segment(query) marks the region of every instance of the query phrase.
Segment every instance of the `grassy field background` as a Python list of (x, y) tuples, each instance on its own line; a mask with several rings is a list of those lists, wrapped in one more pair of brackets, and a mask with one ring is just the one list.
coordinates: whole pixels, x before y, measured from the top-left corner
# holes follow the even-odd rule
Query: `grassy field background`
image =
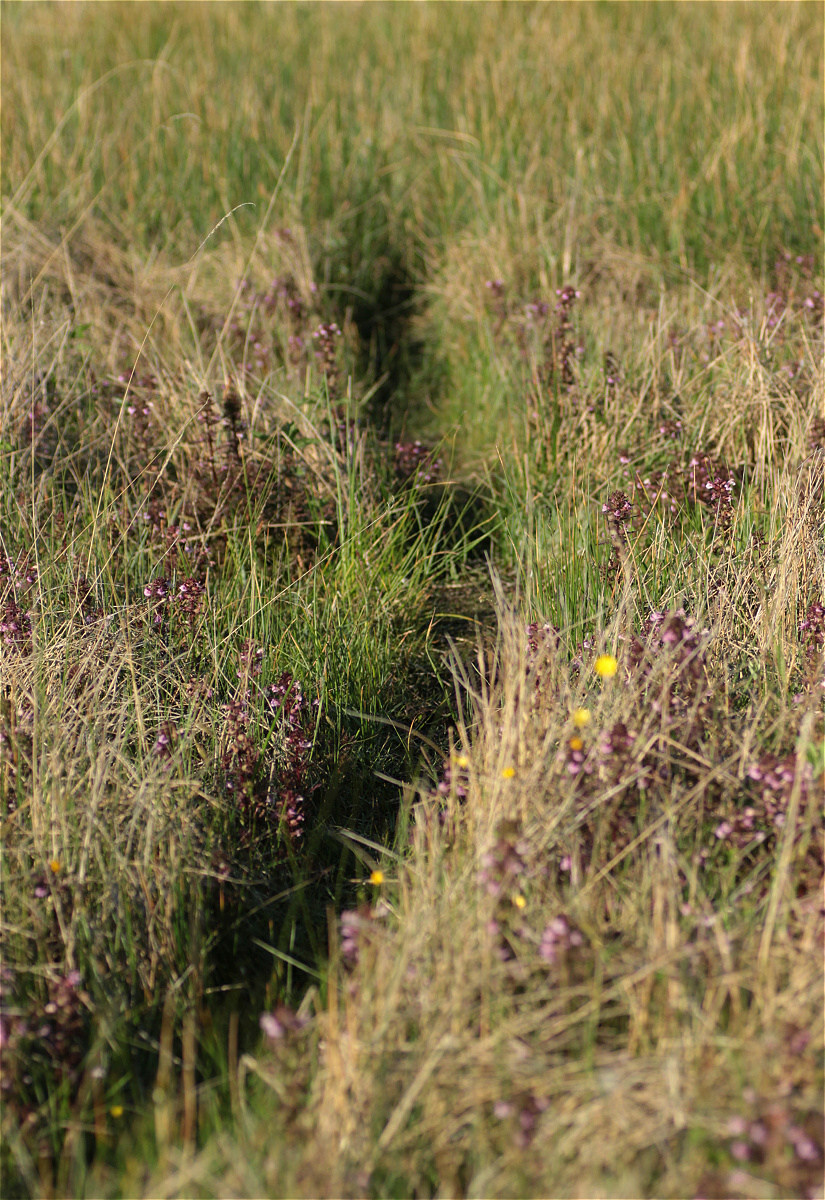
[(822, 1196), (823, 1162), (823, 470), (823, 12), (820, 4), (50, 4), (2, 4), (2, 401), (0, 405), (0, 696), (2, 1195), (15, 1196)]

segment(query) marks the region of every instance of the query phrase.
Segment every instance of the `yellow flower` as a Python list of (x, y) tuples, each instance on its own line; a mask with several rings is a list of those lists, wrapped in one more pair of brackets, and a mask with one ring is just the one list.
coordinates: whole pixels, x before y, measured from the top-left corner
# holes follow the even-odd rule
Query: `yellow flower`
[(120, 1118), (123, 1114), (124, 1110), (122, 1105), (113, 1105), (110, 1109), (110, 1113), (112, 1117), (116, 1119)]
[(503, 769), (500, 776), (504, 779), (511, 779), (516, 775), (516, 771), (514, 767), (509, 766)]
[(464, 768), (468, 767), (470, 763), (469, 757), (465, 754), (462, 753), (457, 756), (455, 760), (457, 766)]
[(526, 900), (523, 895), (519, 894), (513, 895), (513, 904), (518, 908), (523, 910), (526, 906)]
[(369, 882), (375, 886), (381, 885), (384, 881), (385, 877), (383, 871), (377, 869), (372, 871)]
[(57, 875), (60, 871), (61, 865), (57, 858), (53, 858), (49, 863), (49, 866), (53, 874)]
[(582, 749), (584, 744), (581, 738), (577, 736), (574, 736), (569, 739), (569, 746), (571, 750), (578, 751)]
[(585, 727), (591, 721), (591, 712), (586, 708), (576, 708), (572, 715), (572, 719), (575, 726), (580, 729)]
[(618, 664), (616, 659), (613, 655), (605, 654), (598, 657), (595, 662), (594, 667), (597, 674), (602, 678), (612, 678), (616, 673), (618, 668)]

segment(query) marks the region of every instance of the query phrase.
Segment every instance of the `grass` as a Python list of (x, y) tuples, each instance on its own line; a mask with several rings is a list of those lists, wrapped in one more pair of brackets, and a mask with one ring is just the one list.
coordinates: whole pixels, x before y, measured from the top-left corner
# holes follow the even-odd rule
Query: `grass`
[(813, 1196), (822, 1195), (823, 546), (822, 11), (815, 5), (45, 5), (3, 5), (0, 770), (4, 1195)]

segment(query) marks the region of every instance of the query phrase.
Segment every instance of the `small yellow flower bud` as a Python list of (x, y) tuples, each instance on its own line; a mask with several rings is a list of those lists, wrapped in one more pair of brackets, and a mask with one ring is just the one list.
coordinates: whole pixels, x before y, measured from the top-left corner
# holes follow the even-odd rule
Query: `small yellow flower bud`
[(612, 655), (606, 654), (598, 657), (595, 662), (594, 667), (597, 674), (602, 678), (612, 678), (617, 673), (618, 665), (616, 658)]
[(585, 727), (591, 721), (591, 712), (586, 708), (576, 708), (572, 715), (572, 719), (575, 726), (580, 729)]
[(384, 881), (385, 877), (383, 871), (377, 869), (372, 871), (369, 881), (373, 886), (380, 886)]
[(501, 775), (502, 779), (511, 779), (516, 775), (516, 771), (514, 767), (508, 766), (502, 770)]

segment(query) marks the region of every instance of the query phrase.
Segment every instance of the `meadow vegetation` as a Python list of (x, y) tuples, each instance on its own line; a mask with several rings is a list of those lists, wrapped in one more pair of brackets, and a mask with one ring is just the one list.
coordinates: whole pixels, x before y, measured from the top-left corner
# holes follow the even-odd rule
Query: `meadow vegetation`
[(822, 1196), (823, 1166), (823, 690), (825, 683), (823, 300), (823, 12), (820, 4), (2, 5), (2, 371), (0, 409), (0, 1037), (3, 1196)]

